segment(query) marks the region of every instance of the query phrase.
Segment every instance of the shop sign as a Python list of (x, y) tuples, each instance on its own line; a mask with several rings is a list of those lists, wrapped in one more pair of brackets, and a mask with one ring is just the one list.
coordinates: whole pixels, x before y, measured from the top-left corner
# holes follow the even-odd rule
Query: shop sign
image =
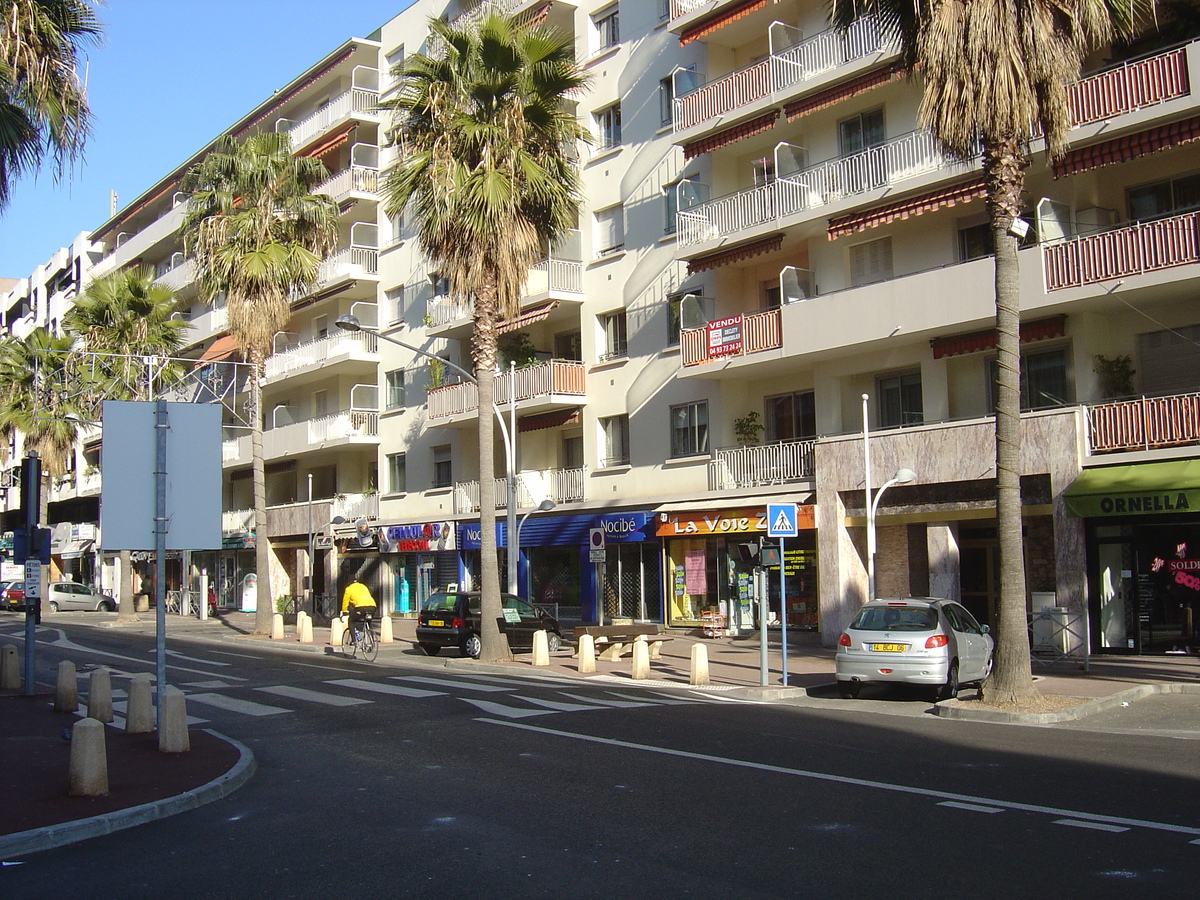
[(453, 537), (454, 531), (449, 522), (387, 526), (385, 535), (390, 549), (396, 552), (417, 552), (453, 549), (454, 545)]
[[(698, 536), (745, 533), (768, 533), (768, 518), (766, 508), (759, 508), (704, 512), (660, 513), (656, 533), (660, 537)], [(801, 530), (811, 530), (815, 528), (815, 507), (811, 505), (797, 506), (797, 527)]]
[(737, 355), (742, 353), (742, 336), (743, 318), (741, 314), (707, 323), (706, 327), (709, 358), (731, 355)]
[(1200, 510), (1200, 489), (1163, 491), (1152, 493), (1097, 495), (1085, 495), (1074, 498), (1073, 509), (1078, 516), (1105, 516), (1148, 515), (1168, 513), (1182, 513)]
[(650, 517), (646, 512), (631, 512), (633, 513), (610, 514), (599, 517), (596, 521), (596, 526), (603, 529), (607, 542), (617, 542), (642, 541), (647, 539), (646, 526)]

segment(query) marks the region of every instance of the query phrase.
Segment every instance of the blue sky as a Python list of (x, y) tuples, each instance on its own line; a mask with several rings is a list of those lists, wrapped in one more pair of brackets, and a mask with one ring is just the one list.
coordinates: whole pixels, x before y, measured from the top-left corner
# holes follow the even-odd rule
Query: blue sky
[(115, 190), (122, 208), (266, 98), (350, 37), (365, 37), (410, 4), (411, 0), (111, 0), (97, 11), (107, 33), (102, 47), (88, 49), (88, 91), (94, 122), (92, 136), (73, 176), (56, 185), (51, 169), (16, 184), (8, 207), (0, 212), (0, 276), (23, 278), (81, 231), (92, 231), (109, 219), (109, 191)]

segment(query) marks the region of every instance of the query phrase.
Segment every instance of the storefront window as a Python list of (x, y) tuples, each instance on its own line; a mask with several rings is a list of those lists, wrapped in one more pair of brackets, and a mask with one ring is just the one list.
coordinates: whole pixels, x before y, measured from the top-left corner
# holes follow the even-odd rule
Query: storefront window
[(526, 549), (531, 560), (532, 590), (529, 600), (535, 604), (556, 607), (556, 618), (579, 618), (582, 604), (581, 593), (582, 580), (580, 551), (578, 547), (538, 547)]

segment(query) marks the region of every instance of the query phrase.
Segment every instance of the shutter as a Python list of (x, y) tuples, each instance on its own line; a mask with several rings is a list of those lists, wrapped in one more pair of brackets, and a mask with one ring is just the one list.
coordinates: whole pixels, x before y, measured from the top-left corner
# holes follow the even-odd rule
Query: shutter
[(1196, 347), (1200, 342), (1200, 324), (1178, 328), (1171, 331), (1160, 331), (1138, 335), (1137, 380), (1141, 393), (1152, 396), (1194, 392), (1200, 384), (1200, 353)]

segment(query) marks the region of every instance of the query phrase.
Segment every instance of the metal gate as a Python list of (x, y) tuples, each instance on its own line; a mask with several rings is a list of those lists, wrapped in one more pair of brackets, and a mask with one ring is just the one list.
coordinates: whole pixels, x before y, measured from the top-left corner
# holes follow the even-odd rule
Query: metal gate
[(604, 592), (604, 605), (606, 618), (627, 618), (635, 620), (658, 622), (662, 620), (658, 584), (658, 547), (640, 542), (609, 544), (606, 556)]

